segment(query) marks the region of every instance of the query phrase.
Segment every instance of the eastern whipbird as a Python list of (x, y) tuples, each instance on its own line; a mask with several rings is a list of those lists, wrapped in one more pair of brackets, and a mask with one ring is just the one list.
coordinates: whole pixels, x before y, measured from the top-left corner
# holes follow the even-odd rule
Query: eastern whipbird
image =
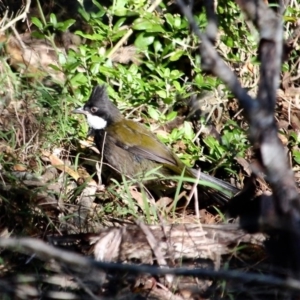
[[(94, 141), (97, 147), (102, 154), (105, 162), (114, 169), (119, 171), (123, 175), (133, 178), (142, 178), (141, 176), (158, 167), (158, 173), (163, 176), (178, 175), (184, 174), (185, 177), (197, 178), (198, 171), (187, 166), (164, 144), (148, 129), (144, 125), (125, 118), (114, 104), (110, 100), (107, 94), (105, 86), (101, 85), (94, 88), (90, 97), (83, 107), (73, 110), (73, 113), (80, 113), (86, 115), (88, 124), (94, 135)], [(216, 186), (226, 197), (236, 193), (240, 190), (226, 182), (201, 172), (200, 179)]]

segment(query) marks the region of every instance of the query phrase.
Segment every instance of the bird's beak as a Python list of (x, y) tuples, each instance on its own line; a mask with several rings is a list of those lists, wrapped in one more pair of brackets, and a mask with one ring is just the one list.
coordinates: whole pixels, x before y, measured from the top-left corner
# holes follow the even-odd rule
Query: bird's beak
[(83, 107), (79, 107), (79, 108), (73, 110), (70, 112), (74, 113), (87, 115), (88, 112), (84, 110), (84, 108)]

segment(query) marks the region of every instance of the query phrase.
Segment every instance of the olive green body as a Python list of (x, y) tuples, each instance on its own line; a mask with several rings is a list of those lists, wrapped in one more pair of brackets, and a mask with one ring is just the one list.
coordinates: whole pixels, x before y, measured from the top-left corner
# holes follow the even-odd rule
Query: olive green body
[(160, 167), (158, 173), (165, 176), (180, 174), (185, 170), (186, 176), (194, 177), (187, 167), (182, 163), (178, 157), (174, 155), (172, 151), (165, 145), (143, 125), (130, 120), (123, 119), (110, 125), (104, 129), (94, 131), (95, 141), (97, 148), (103, 151), (104, 159), (109, 165), (123, 174), (131, 178), (143, 178), (146, 173), (156, 168)]

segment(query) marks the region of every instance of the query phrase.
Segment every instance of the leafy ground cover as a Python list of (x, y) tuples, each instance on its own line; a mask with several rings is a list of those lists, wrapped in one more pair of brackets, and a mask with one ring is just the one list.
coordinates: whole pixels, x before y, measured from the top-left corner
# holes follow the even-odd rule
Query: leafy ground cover
[[(0, 104), (0, 152), (1, 228), (3, 235), (28, 236), (44, 239), (50, 235), (95, 232), (104, 226), (115, 226), (139, 219), (148, 224), (159, 224), (163, 220), (169, 224), (198, 223), (205, 224), (236, 223), (226, 215), (226, 207), (213, 202), (201, 201), (201, 197), (195, 201), (193, 186), (180, 178), (165, 183), (164, 192), (159, 195), (148, 195), (128, 180), (107, 182), (101, 175), (100, 155), (87, 137), (88, 128), (82, 117), (70, 114), (72, 110), (85, 102), (95, 84), (106, 83), (111, 98), (126, 117), (145, 124), (188, 165), (199, 167), (203, 171), (225, 180), (240, 188), (250, 173), (250, 162), (256, 160), (247, 140), (247, 125), (235, 100), (220, 80), (201, 70), (197, 39), (191, 34), (189, 25), (174, 3), (118, 0), (111, 3), (99, 3), (95, 1), (84, 7), (78, 5), (75, 15), (48, 13), (42, 2), (27, 21), (33, 26), (30, 33), (10, 28), (2, 38), (2, 51), (0, 77), (2, 88)], [(238, 75), (241, 82), (252, 94), (257, 91), (258, 65), (256, 56), (258, 36), (233, 1), (220, 1), (217, 10), (220, 25), (216, 46), (220, 54)], [(287, 43), (290, 48), (282, 70), (282, 82), (278, 91), (277, 117), (280, 137), (288, 152), (298, 179), (299, 146), (298, 93), (299, 80), (297, 76), (299, 50), (296, 41), (298, 37), (290, 34), (297, 25), (300, 11), (297, 3), (287, 8), (284, 17), (284, 26)], [(230, 252), (222, 261), (221, 268), (254, 270), (258, 272), (268, 272), (268, 261), (261, 245), (232, 247)], [(219, 281), (213, 288), (212, 294), (214, 298), (251, 297), (246, 287), (238, 287)], [(3, 267), (10, 269), (2, 274), (12, 276), (28, 258), (3, 252)], [(195, 5), (194, 15), (200, 29), (204, 30), (207, 24), (205, 13), (201, 5)], [(257, 184), (257, 192), (269, 190), (267, 185), (262, 178)], [(33, 265), (39, 274), (40, 263), (35, 260), (28, 267), (31, 273)], [(269, 291), (263, 288), (257, 294), (273, 298)], [(21, 264), (13, 263), (17, 256)]]

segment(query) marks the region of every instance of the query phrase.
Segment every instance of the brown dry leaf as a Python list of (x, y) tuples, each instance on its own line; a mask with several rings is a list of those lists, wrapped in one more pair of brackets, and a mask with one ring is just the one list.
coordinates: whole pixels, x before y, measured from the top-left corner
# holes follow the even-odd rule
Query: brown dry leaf
[(13, 166), (13, 170), (18, 172), (22, 172), (27, 171), (27, 169), (25, 165), (20, 164), (16, 164)]
[(235, 158), (238, 163), (243, 167), (243, 169), (247, 174), (248, 175), (250, 176), (252, 172), (251, 169), (249, 162), (247, 162), (247, 160), (241, 157), (237, 157)]
[(282, 82), (281, 80), (282, 84), (284, 90), (288, 89), (288, 88), (290, 85), (291, 73), (289, 72), (285, 72), (283, 73)]
[(8, 39), (5, 35), (0, 36), (0, 41), (5, 43), (5, 50), (9, 58), (10, 65), (12, 66), (21, 73), (24, 72), (31, 75), (35, 75), (39, 77), (44, 77), (50, 74), (58, 81), (63, 82), (65, 79), (63, 72), (54, 69), (49, 65), (53, 65), (59, 67), (58, 61), (57, 52), (58, 51), (65, 54), (65, 50), (62, 48), (53, 49), (53, 48), (49, 41), (34, 38), (28, 33), (24, 34), (20, 34), (17, 38), (13, 36), (9, 36)]
[(172, 198), (168, 197), (161, 197), (157, 202), (156, 200), (156, 205), (158, 209), (162, 210), (166, 210), (166, 208), (168, 208), (171, 203), (175, 201)]
[(100, 152), (94, 144), (92, 140), (88, 139), (86, 140), (80, 140), (79, 142), (81, 146), (83, 149), (87, 148), (93, 150), (95, 153), (100, 154)]
[(52, 166), (68, 174), (77, 181), (80, 177), (80, 175), (75, 171), (66, 165), (65, 164), (64, 162), (55, 155), (50, 153), (46, 151), (45, 150), (42, 154), (43, 156), (48, 158)]
[(79, 176), (86, 179), (90, 177), (91, 176), (86, 170), (86, 169), (79, 167), (77, 171)]
[(129, 189), (131, 196), (135, 201), (136, 199), (137, 204), (143, 211), (145, 210), (144, 206), (144, 202), (143, 195), (140, 191), (138, 191), (136, 187), (131, 186), (130, 188), (129, 186)]
[(254, 72), (254, 65), (249, 61), (245, 63), (242, 67), (240, 72), (240, 76), (243, 76), (245, 74), (249, 73), (249, 72), (253, 74)]
[(38, 161), (34, 158), (30, 158), (28, 162), (29, 168), (33, 170), (38, 170), (40, 167)]
[(4, 141), (0, 141), (0, 153), (3, 153), (8, 154), (12, 156), (14, 156), (14, 150)]
[[(292, 86), (290, 86), (285, 89), (284, 96), (287, 97), (295, 97), (299, 95), (300, 89), (300, 88), (296, 87), (295, 88), (292, 84)], [(295, 104), (294, 102), (293, 104)], [(278, 96), (278, 93), (277, 94)]]
[(153, 290), (155, 287), (157, 282), (156, 281), (154, 277), (144, 276), (143, 275), (139, 277), (134, 284), (134, 285), (132, 288), (132, 292), (135, 293), (135, 294), (140, 293), (146, 290)]
[(284, 146), (286, 146), (288, 143), (288, 137), (287, 139), (286, 135), (282, 134), (278, 134), (278, 136)]
[(252, 73), (254, 73), (254, 65), (250, 62), (249, 61), (246, 65), (247, 69)]
[(178, 152), (176, 151), (180, 152), (185, 151), (187, 148), (186, 144), (182, 141), (179, 141), (175, 143), (172, 148), (175, 149), (175, 152)]
[(141, 63), (142, 55), (140, 52), (139, 54), (137, 48), (133, 45), (129, 45), (131, 46), (120, 47), (112, 56), (111, 54), (111, 59), (114, 63), (115, 62), (123, 64), (127, 64), (130, 62), (134, 63), (134, 64), (138, 65)]
[(74, 170), (68, 166), (60, 159), (54, 154), (52, 154), (47, 151), (43, 151), (42, 153), (43, 159), (49, 161), (53, 167), (57, 169), (67, 173), (69, 175), (77, 182), (79, 182), (79, 180), (83, 178), (87, 181), (88, 178), (89, 186), (97, 186), (97, 185), (96, 181), (90, 178), (90, 174), (87, 173), (85, 169), (79, 169), (78, 172)]
[(205, 209), (201, 209), (203, 210), (200, 210), (201, 223), (204, 224), (215, 224), (219, 222), (221, 220), (217, 220), (221, 217), (217, 215), (216, 216), (212, 214)]

